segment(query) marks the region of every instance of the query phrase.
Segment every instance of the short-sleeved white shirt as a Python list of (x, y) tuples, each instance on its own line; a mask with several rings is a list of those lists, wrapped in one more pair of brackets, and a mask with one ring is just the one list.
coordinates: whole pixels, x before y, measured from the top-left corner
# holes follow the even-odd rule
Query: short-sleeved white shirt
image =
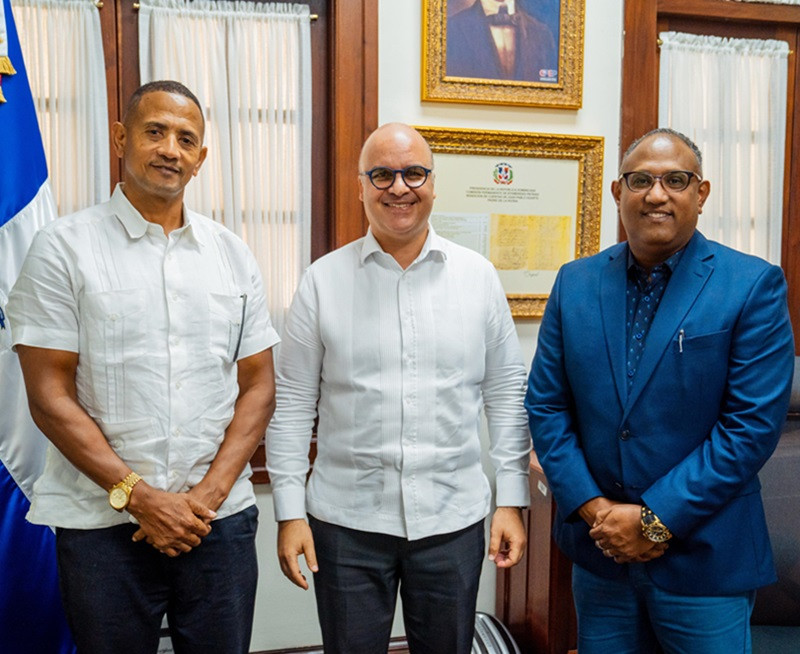
[[(259, 269), (247, 246), (226, 228), (184, 207), (184, 225), (166, 236), (159, 225), (147, 222), (130, 203), (119, 185), (109, 201), (54, 222), (37, 232), (7, 306), (14, 346), (20, 344), (79, 353), (76, 379), (78, 399), (122, 459), (153, 487), (174, 492), (186, 491), (202, 480), (217, 452), (232, 417), (238, 393), (236, 361), (274, 346), (279, 340), (270, 320)], [(76, 469), (51, 443), (42, 476), (35, 482), (29, 522), (72, 528), (101, 528), (125, 522), (131, 517), (117, 512), (108, 505), (107, 492)], [(219, 518), (231, 515), (256, 502), (247, 465), (217, 513)]]

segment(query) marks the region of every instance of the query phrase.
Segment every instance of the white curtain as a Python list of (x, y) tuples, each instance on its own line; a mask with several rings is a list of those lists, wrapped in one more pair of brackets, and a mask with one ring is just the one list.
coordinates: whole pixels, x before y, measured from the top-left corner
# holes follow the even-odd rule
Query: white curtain
[(661, 47), (659, 91), (659, 123), (684, 133), (697, 143), (703, 155), (703, 176), (711, 181), (712, 189), (700, 220), (700, 228), (708, 237), (780, 265), (787, 96), (787, 59), (789, 48), (787, 42), (772, 40), (735, 39), (668, 32), (660, 33)]
[(308, 6), (296, 4), (211, 1), (142, 0), (139, 18), (141, 82), (159, 79), (176, 79), (195, 92), (205, 107), (207, 159), (197, 179), (187, 186), (186, 205), (217, 220), (242, 237), (256, 256), (263, 275), (273, 320), (279, 331), (301, 274), (310, 261), (311, 105), (310, 15)]
[(59, 215), (65, 215), (105, 200), (109, 197), (109, 130), (105, 66), (98, 10), (92, 0), (11, 0), (12, 8), (20, 39), (48, 163), (49, 175)]

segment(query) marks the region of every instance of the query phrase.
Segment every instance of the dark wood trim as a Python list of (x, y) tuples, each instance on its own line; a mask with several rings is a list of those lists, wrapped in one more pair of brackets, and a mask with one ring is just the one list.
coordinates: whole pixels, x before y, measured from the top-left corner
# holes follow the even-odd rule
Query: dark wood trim
[(659, 0), (655, 3), (651, 0), (638, 0), (645, 4), (655, 4), (659, 15), (665, 16), (673, 15), (706, 19), (716, 19), (754, 23), (762, 22), (771, 24), (784, 22), (794, 24), (800, 22), (800, 7), (787, 5), (773, 4), (767, 5), (756, 3), (732, 2), (728, 0)]
[(332, 46), (331, 71), (332, 96), (330, 129), (331, 133), (330, 185), (332, 201), (330, 216), (332, 223), (331, 250), (362, 236), (366, 230), (366, 222), (357, 192), (358, 157), (365, 138), (377, 127), (378, 79), (378, 18), (374, 3), (369, 0), (334, 0), (332, 14), (334, 37)]
[[(117, 120), (120, 113), (118, 87), (119, 89), (119, 72), (117, 52), (116, 29), (119, 6), (117, 2), (106, 2), (102, 8), (98, 9), (101, 27), (101, 32), (104, 55), (104, 62), (106, 78), (108, 109), (108, 122), (109, 134), (112, 125)], [(109, 166), (111, 186), (112, 190), (119, 180), (120, 170), (120, 163), (113, 150), (113, 145), (109, 142)]]
[(543, 654), (565, 654), (577, 645), (577, 623), (571, 593), (571, 563), (556, 545), (551, 536), (556, 507), (537, 457), (532, 453), (530, 469), (530, 507), (523, 514), (528, 540), (525, 558), (513, 568), (497, 571), (495, 610), (496, 615), (509, 629), (522, 651)]

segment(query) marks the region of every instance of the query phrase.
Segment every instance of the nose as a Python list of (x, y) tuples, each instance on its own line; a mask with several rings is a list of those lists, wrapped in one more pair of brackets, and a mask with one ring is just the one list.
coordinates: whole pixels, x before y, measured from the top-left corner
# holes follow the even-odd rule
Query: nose
[(178, 148), (177, 137), (172, 134), (166, 134), (159, 142), (158, 153), (166, 158), (175, 159), (178, 157)]
[(659, 177), (654, 180), (654, 184), (648, 191), (645, 198), (649, 201), (657, 203), (663, 202), (668, 198), (668, 194), (662, 183), (662, 179)]
[(405, 182), (402, 175), (401, 171), (397, 170), (394, 174), (394, 178), (391, 186), (386, 189), (396, 195), (401, 195), (405, 193), (410, 189)]

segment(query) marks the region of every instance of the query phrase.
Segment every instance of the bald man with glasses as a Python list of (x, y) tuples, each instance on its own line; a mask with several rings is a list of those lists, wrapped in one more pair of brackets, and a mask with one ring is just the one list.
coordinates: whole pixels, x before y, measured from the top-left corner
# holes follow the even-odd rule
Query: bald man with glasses
[(634, 142), (622, 159), (620, 174), (611, 187), (628, 240), (594, 256), (567, 264), (559, 271), (541, 326), (526, 399), (534, 446), (559, 507), (554, 533), (560, 547), (573, 561), (573, 589), (578, 618), (578, 650), (583, 654), (640, 654), (684, 652), (723, 654), (751, 652), (749, 620), (756, 588), (776, 581), (757, 473), (776, 446), (787, 410), (794, 364), (793, 338), (786, 302), (786, 285), (781, 268), (706, 239), (697, 229), (699, 215), (710, 191), (697, 146), (683, 134), (662, 127)]
[[(471, 651), (479, 577), (485, 553), (484, 520), (492, 508), (492, 491), (482, 468), (478, 422), (482, 407), (487, 417), (491, 458), (496, 474), (496, 508), (491, 524), (488, 558), (503, 569), (520, 561), (527, 541), (520, 508), (529, 504), (528, 476), (530, 441), (523, 404), (526, 371), (506, 299), (494, 267), (482, 256), (437, 236), (429, 222), (435, 196), (432, 151), (420, 134), (405, 124), (388, 124), (375, 131), (365, 142), (359, 162), (359, 193), (370, 225), (366, 236), (319, 259), (307, 271), (293, 300), (277, 365), (277, 409), (268, 433), (268, 463), (279, 530), (278, 551), (282, 571), (297, 586), (309, 588), (297, 561), (302, 553), (312, 573), (326, 654), (386, 654), (399, 588), (410, 652), (467, 654)], [(317, 416), (317, 457), (306, 485), (310, 437)]]

